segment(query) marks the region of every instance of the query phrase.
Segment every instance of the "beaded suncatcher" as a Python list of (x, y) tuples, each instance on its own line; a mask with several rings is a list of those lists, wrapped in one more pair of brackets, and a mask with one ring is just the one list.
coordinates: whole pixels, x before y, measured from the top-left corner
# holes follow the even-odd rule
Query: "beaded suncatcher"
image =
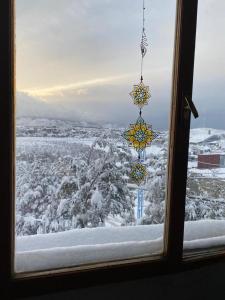
[(139, 115), (135, 123), (130, 125), (128, 129), (123, 133), (124, 138), (128, 141), (129, 145), (134, 148), (137, 152), (137, 160), (132, 164), (131, 169), (130, 177), (138, 186), (138, 203), (137, 216), (138, 218), (142, 217), (143, 203), (143, 195), (144, 191), (142, 186), (145, 181), (146, 177), (148, 173), (145, 164), (145, 151), (146, 147), (150, 146), (152, 141), (158, 136), (152, 129), (152, 125), (146, 123), (142, 116), (142, 110), (145, 105), (148, 105), (151, 95), (149, 87), (144, 84), (143, 79), (143, 63), (147, 50), (148, 44), (145, 29), (145, 0), (143, 0), (142, 27), (141, 41), (140, 45), (141, 55), (141, 71), (140, 82), (134, 85), (130, 95), (133, 100), (134, 105), (138, 107), (139, 111)]

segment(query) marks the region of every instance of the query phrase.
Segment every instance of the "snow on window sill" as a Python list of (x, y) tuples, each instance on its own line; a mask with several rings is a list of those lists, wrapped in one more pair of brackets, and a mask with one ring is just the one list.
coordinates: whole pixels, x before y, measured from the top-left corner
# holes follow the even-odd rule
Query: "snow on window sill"
[[(42, 234), (31, 236), (17, 237), (16, 242), (15, 269), (16, 273), (37, 271), (76, 266), (84, 264), (147, 256), (161, 253), (163, 248), (163, 223), (156, 225), (147, 225), (120, 227), (100, 228), (73, 230), (58, 233)], [(185, 223), (185, 235), (184, 250), (189, 250), (206, 248), (216, 246), (225, 245), (225, 220), (202, 220), (200, 221), (191, 221)]]

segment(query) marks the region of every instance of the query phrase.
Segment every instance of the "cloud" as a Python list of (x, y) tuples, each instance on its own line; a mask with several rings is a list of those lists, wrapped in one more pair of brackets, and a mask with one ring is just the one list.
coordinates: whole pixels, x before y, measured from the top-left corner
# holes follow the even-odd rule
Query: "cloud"
[[(123, 126), (128, 126), (128, 124), (134, 122), (137, 117), (137, 108), (133, 104), (129, 93), (131, 89), (129, 82), (121, 84), (115, 84), (109, 83), (102, 85), (95, 85), (91, 86), (84, 92), (77, 92), (80, 90), (65, 90), (63, 95), (54, 95), (52, 101), (45, 101), (37, 97), (31, 96), (23, 92), (17, 92), (17, 117), (30, 117), (67, 119), (77, 121), (82, 121), (100, 123), (111, 123)], [(147, 122), (150, 122), (156, 129), (168, 129), (168, 122), (170, 106), (170, 93), (164, 93), (164, 90), (159, 88), (154, 90), (153, 97), (150, 101), (150, 105), (145, 107), (143, 114)], [(160, 111), (158, 108), (160, 104)]]
[[(132, 85), (138, 82), (140, 77), (140, 53), (141, 11), (140, 0), (81, 0), (41, 0), (37, 1), (17, 0), (16, 5), (17, 16), (16, 29), (17, 53), (17, 89), (23, 93), (18, 93), (18, 103), (17, 107), (18, 115), (46, 116), (58, 118), (81, 119), (99, 122), (114, 122), (126, 125), (136, 119), (137, 111), (130, 100), (129, 95)], [(225, 22), (224, 16), (225, 2), (221, 0), (215, 1), (211, 0), (199, 1), (193, 97), (201, 117), (192, 126), (204, 126), (203, 118), (209, 120), (207, 126), (225, 128), (223, 113), (224, 109), (225, 91), (224, 86), (225, 70), (224, 66), (225, 40), (224, 30)], [(144, 82), (151, 87), (152, 97), (149, 106), (144, 108), (145, 118), (157, 128), (168, 128), (172, 75), (176, 1), (150, 0), (146, 2), (146, 29), (149, 46), (144, 62)]]
[(123, 75), (115, 76), (100, 78), (93, 79), (85, 81), (76, 82), (76, 83), (67, 84), (44, 88), (39, 88), (27, 89), (20, 91), (34, 97), (36, 97), (45, 98), (51, 96), (57, 95), (61, 95), (69, 91), (77, 91), (78, 94), (85, 94), (85, 87), (103, 85), (109, 83), (117, 82), (123, 79), (126, 79), (132, 76), (134, 74), (125, 74)]

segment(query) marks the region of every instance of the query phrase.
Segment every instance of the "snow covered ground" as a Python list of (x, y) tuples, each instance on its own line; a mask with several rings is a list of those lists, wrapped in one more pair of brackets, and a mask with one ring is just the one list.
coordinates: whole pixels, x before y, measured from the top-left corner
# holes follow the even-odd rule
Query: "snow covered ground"
[(224, 130), (208, 128), (194, 128), (196, 129), (191, 129), (190, 136), (190, 143), (201, 143), (201, 142), (209, 140), (211, 138), (220, 138), (222, 135), (223, 139), (225, 135), (225, 131)]
[[(111, 261), (130, 258), (141, 257), (162, 253), (163, 249), (163, 223), (156, 225), (147, 225), (120, 227), (89, 228), (72, 230), (64, 232), (17, 237), (16, 242), (15, 272), (26, 272), (53, 269), (107, 261)], [(185, 223), (184, 246), (184, 250), (195, 250), (207, 248), (215, 246), (225, 245), (225, 220), (203, 220), (199, 221), (190, 221)]]
[[(50, 147), (52, 146), (54, 147), (55, 145), (59, 146), (61, 145), (65, 147), (65, 145), (72, 144), (81, 144), (81, 140), (80, 138), (68, 137), (53, 137), (49, 138), (43, 137), (17, 137), (17, 147), (22, 147), (26, 148), (29, 147), (29, 148), (36, 147), (40, 147), (40, 148), (44, 146)], [(93, 137), (91, 138), (83, 138), (82, 140), (82, 144), (85, 145), (91, 146), (95, 140), (97, 138)]]

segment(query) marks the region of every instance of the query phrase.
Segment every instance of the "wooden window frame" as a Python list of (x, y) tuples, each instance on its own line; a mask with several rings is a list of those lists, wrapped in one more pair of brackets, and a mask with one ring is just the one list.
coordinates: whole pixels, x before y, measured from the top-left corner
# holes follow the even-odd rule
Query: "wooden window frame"
[(0, 188), (0, 228), (4, 229), (0, 242), (0, 252), (1, 256), (0, 277), (1, 287), (8, 297), (12, 291), (18, 296), (38, 295), (49, 292), (78, 288), (127, 280), (150, 277), (155, 275), (178, 272), (200, 267), (218, 261), (225, 260), (224, 249), (218, 249), (214, 251), (188, 257), (183, 257), (183, 241), (188, 154), (190, 123), (190, 111), (184, 109), (185, 105), (185, 97), (192, 97), (193, 73), (198, 0), (177, 0), (176, 25), (174, 55), (172, 97), (168, 170), (167, 197), (163, 255), (137, 259), (130, 259), (114, 262), (102, 263), (81, 267), (74, 267), (57, 270), (20, 274), (14, 274), (14, 246), (15, 176), (15, 106), (14, 65), (15, 61), (14, 46), (14, 19), (15, 15), (14, 0), (0, 0), (0, 131), (0, 139), (1, 143), (0, 150), (1, 181)]

